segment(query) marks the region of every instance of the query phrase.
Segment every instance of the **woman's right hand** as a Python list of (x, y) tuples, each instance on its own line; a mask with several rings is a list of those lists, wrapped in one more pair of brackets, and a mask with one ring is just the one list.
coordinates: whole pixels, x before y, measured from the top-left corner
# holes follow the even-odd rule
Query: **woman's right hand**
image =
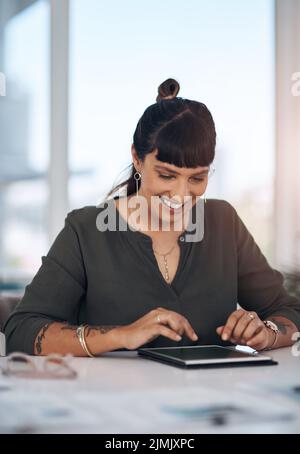
[(197, 341), (198, 337), (187, 319), (183, 316), (173, 311), (168, 310), (159, 307), (159, 308), (152, 310), (142, 317), (129, 325), (117, 327), (120, 338), (122, 347), (130, 350), (134, 350), (160, 336), (166, 337), (174, 341), (180, 341), (184, 333), (193, 341)]

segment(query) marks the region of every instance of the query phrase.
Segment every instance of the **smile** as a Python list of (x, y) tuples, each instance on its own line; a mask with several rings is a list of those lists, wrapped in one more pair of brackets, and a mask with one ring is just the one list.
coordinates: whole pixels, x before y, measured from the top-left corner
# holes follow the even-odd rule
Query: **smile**
[(161, 196), (160, 199), (162, 203), (170, 209), (170, 208), (174, 210), (178, 210), (183, 207), (183, 204), (181, 203), (171, 201), (165, 196)]

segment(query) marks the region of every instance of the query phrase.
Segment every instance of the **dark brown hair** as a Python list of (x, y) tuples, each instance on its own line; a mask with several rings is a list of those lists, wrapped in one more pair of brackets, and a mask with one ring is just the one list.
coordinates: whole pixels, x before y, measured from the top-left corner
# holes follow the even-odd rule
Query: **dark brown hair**
[[(158, 88), (157, 102), (149, 106), (144, 112), (137, 125), (133, 138), (133, 144), (139, 158), (142, 162), (146, 155), (157, 149), (158, 153), (156, 157), (159, 161), (172, 164), (178, 167), (187, 167), (194, 168), (200, 166), (209, 166), (215, 157), (216, 134), (214, 121), (210, 112), (206, 106), (200, 102), (177, 97), (180, 87), (177, 81), (170, 78), (163, 82)], [(133, 194), (136, 189), (136, 182), (134, 178), (135, 170), (133, 163), (129, 166), (130, 177), (111, 189), (106, 197), (127, 186), (127, 195)]]

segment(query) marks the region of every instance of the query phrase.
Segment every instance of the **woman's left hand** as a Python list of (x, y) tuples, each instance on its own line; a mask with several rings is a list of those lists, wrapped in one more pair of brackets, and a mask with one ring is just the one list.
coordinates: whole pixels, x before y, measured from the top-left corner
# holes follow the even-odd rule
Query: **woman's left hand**
[(274, 339), (274, 333), (269, 328), (268, 329), (255, 312), (250, 312), (240, 309), (235, 311), (229, 316), (225, 325), (221, 326), (216, 329), (217, 333), (221, 336), (222, 340), (226, 341), (228, 340), (233, 343), (241, 345), (246, 345), (256, 350), (262, 350), (271, 345)]

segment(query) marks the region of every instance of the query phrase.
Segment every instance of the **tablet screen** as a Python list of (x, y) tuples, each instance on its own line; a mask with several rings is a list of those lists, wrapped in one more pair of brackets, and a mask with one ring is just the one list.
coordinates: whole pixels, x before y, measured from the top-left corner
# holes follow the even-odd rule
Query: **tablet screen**
[(149, 356), (176, 362), (182, 363), (186, 365), (201, 364), (207, 364), (231, 362), (262, 361), (272, 360), (272, 358), (268, 356), (249, 353), (225, 347), (212, 345), (208, 346), (201, 346), (179, 347), (147, 348), (139, 350), (139, 353), (145, 356)]

